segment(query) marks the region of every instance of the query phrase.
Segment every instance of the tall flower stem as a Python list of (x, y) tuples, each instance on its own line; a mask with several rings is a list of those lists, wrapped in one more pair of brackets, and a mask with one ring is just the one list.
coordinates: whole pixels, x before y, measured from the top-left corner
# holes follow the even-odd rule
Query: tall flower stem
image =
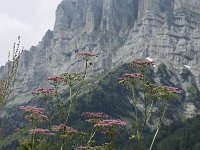
[(134, 89), (134, 85), (132, 85), (132, 94), (134, 101), (133, 99), (134, 108), (135, 106), (135, 111), (136, 125), (137, 135), (139, 135), (139, 130), (138, 119), (137, 106), (137, 99), (135, 97)]
[[(91, 142), (92, 142), (92, 140), (96, 133), (97, 129), (95, 129), (95, 130), (93, 129), (90, 136), (90, 139), (88, 140), (87, 145), (90, 145)], [(93, 131), (94, 130), (94, 131)]]
[(72, 88), (73, 87), (69, 86), (69, 91), (70, 97), (69, 108), (67, 113), (66, 124), (67, 124), (70, 114), (73, 101), (72, 98)]
[(82, 87), (87, 74), (88, 64), (88, 60), (85, 60), (85, 68), (83, 78), (78, 89), (75, 94), (73, 98), (73, 102), (75, 100)]
[(166, 99), (163, 105), (163, 110), (159, 120), (159, 122), (157, 126), (156, 132), (155, 133), (150, 147), (149, 150), (152, 150), (152, 148), (158, 133), (161, 125), (164, 118), (165, 113), (167, 108), (167, 102)]
[(65, 121), (67, 125), (67, 123), (71, 112), (71, 108), (73, 103), (81, 89), (81, 87), (82, 87), (87, 74), (88, 65), (88, 61), (86, 59), (85, 63), (86, 62), (85, 66), (86, 65), (84, 73), (83, 78), (78, 88), (78, 89), (73, 97), (72, 96), (72, 88), (73, 87), (69, 86), (70, 98), (69, 109), (68, 109), (66, 121)]
[(139, 135), (141, 135), (139, 140), (140, 150), (142, 147), (142, 140), (146, 124), (147, 124), (148, 116), (148, 104), (146, 96), (145, 85), (145, 77), (146, 73), (145, 75), (145, 70), (141, 69), (143, 70), (141, 71), (143, 76), (142, 84), (142, 88), (144, 101), (144, 120), (141, 130), (141, 134)]

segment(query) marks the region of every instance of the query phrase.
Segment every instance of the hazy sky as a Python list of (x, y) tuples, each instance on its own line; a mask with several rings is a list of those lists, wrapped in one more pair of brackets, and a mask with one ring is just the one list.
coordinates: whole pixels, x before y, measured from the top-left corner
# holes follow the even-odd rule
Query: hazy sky
[(0, 66), (5, 64), (6, 60), (7, 62), (8, 51), (12, 51), (13, 43), (18, 40), (17, 39), (18, 35), (22, 36), (21, 37), (21, 46), (22, 44), (27, 51), (32, 45), (37, 45), (37, 44), (42, 38), (42, 37), (48, 29), (53, 29), (53, 27), (55, 20), (55, 13), (57, 6), (62, 0), (0, 0)]

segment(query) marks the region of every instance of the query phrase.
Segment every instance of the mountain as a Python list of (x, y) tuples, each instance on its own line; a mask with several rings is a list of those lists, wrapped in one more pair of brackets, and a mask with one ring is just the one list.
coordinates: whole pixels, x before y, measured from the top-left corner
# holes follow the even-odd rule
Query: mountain
[[(200, 21), (200, 1), (198, 0), (103, 0), (63, 0), (58, 6), (56, 12), (56, 19), (53, 31), (48, 30), (41, 41), (37, 46), (32, 46), (29, 51), (24, 51), (20, 61), (15, 87), (10, 99), (5, 108), (16, 113), (1, 113), (1, 117), (5, 117), (11, 120), (9, 123), (16, 127), (16, 121), (8, 118), (14, 118), (19, 114), (15, 111), (20, 104), (27, 103), (33, 98), (30, 93), (31, 90), (41, 86), (47, 86), (44, 79), (49, 76), (66, 72), (79, 72), (83, 70), (82, 64), (76, 53), (89, 51), (97, 53), (98, 55), (90, 69), (90, 79), (94, 79), (98, 76), (114, 70), (123, 64), (139, 58), (152, 58), (156, 63), (155, 73), (157, 72), (155, 78), (158, 83), (173, 85), (181, 88), (185, 91), (184, 100), (173, 108), (177, 116), (173, 118), (189, 118), (194, 116), (199, 113), (200, 104), (198, 99), (199, 95), (200, 81), (200, 31), (199, 27)], [(0, 67), (0, 74), (4, 73), (4, 67)]]

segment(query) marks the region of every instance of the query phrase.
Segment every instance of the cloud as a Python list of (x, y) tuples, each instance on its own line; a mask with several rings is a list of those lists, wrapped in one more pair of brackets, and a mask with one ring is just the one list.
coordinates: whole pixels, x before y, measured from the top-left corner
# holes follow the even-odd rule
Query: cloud
[(8, 51), (12, 51), (12, 49), (14, 41), (17, 41), (17, 38), (20, 34), (22, 44), (25, 48), (27, 50), (33, 45), (37, 45), (37, 44), (42, 38), (42, 37), (48, 29), (53, 29), (55, 18), (55, 11), (57, 7), (57, 5), (62, 1), (60, 0), (33, 0), (35, 1), (19, 0), (15, 1), (11, 0), (0, 0), (1, 5), (0, 6), (0, 23), (1, 21), (0, 28), (0, 66), (5, 64), (7, 60)]

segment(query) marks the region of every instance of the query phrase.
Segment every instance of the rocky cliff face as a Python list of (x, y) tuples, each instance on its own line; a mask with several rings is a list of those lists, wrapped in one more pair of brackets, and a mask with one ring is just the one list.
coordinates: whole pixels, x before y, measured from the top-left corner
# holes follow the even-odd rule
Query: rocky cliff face
[[(177, 72), (176, 77), (181, 80), (180, 74), (185, 70), (191, 72), (194, 80), (194, 84), (200, 87), (200, 71), (199, 67), (200, 63), (200, 31), (199, 27), (200, 21), (200, 0), (109, 0), (63, 0), (57, 8), (54, 31), (47, 31), (42, 40), (37, 46), (33, 46), (29, 51), (25, 51), (21, 59), (16, 86), (15, 87), (16, 90), (13, 96), (25, 93), (24, 98), (16, 99), (9, 104), (17, 104), (25, 101), (29, 96), (28, 92), (35, 88), (44, 84), (43, 79), (47, 76), (64, 72), (69, 71), (77, 72), (82, 69), (82, 64), (77, 57), (78, 52), (90, 51), (98, 53), (99, 57), (95, 61), (92, 67), (90, 76), (93, 77), (99, 74), (110, 70), (113, 68), (137, 58), (144, 58), (149, 57), (155, 60), (157, 64), (163, 62), (167, 64), (168, 68), (173, 68)], [(189, 83), (181, 83), (181, 87), (185, 90)], [(192, 109), (188, 104), (188, 109)]]

